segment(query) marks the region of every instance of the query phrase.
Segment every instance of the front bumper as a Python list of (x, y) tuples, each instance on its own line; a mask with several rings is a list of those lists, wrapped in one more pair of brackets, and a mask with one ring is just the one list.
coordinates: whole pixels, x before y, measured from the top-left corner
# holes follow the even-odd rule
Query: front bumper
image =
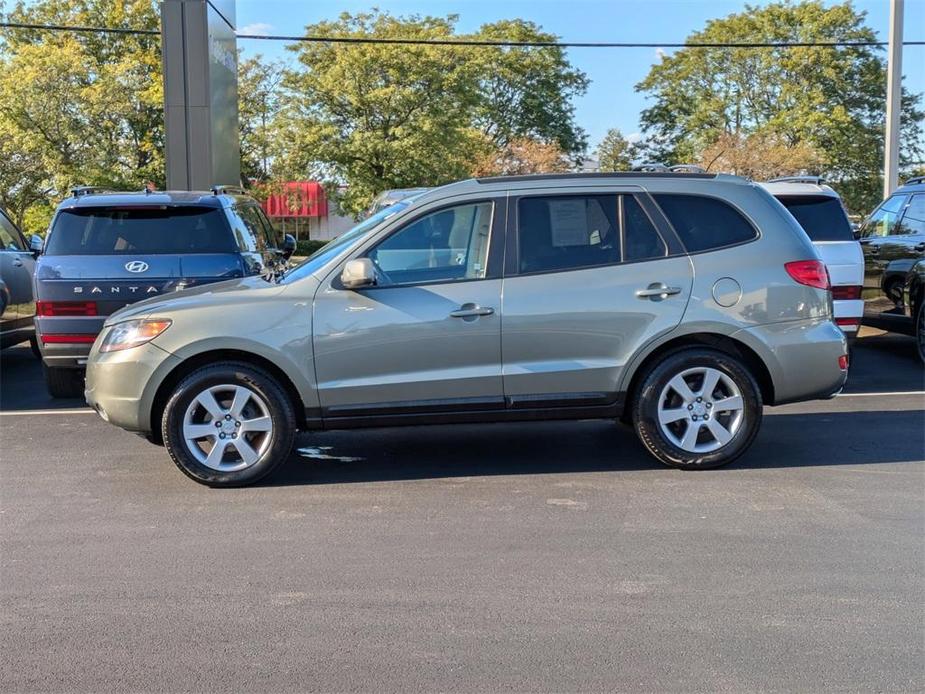
[(157, 389), (167, 374), (182, 361), (178, 358), (149, 342), (138, 347), (109, 353), (101, 353), (94, 349), (88, 358), (85, 396), (87, 403), (107, 421), (129, 431), (145, 433), (151, 433), (151, 411)]
[(758, 326), (742, 330), (732, 335), (749, 344), (762, 346), (759, 352), (763, 356), (773, 381), (775, 405), (808, 400), (829, 398), (841, 391), (847, 379), (848, 371), (839, 365), (839, 359), (848, 354), (846, 335), (830, 320), (801, 320)]

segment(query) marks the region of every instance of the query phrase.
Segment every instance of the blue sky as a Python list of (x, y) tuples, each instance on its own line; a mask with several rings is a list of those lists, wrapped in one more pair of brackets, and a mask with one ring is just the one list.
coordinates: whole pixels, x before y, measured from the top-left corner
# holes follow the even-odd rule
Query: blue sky
[[(242, 33), (301, 34), (307, 24), (336, 17), (342, 11), (355, 12), (368, 10), (374, 6), (395, 15), (422, 14), (438, 15), (459, 14), (458, 29), (462, 32), (474, 31), (482, 24), (508, 18), (521, 18), (533, 21), (567, 41), (652, 42), (681, 43), (692, 31), (702, 28), (707, 20), (742, 11), (746, 3), (740, 0), (397, 0), (321, 2), (314, 0), (237, 0), (237, 26)], [(576, 101), (576, 120), (589, 134), (589, 149), (593, 150), (609, 127), (618, 127), (628, 136), (639, 132), (639, 113), (647, 104), (645, 97), (634, 92), (633, 86), (646, 75), (651, 65), (659, 60), (659, 51), (651, 49), (570, 49), (569, 57), (573, 64), (585, 72), (592, 81), (587, 94)], [(925, 92), (925, 46), (911, 46), (904, 49), (903, 66), (906, 87), (916, 92)], [(855, 0), (855, 8), (867, 12), (867, 22), (885, 41), (887, 36), (889, 0)], [(905, 40), (925, 40), (925, 0), (907, 0), (905, 14)], [(248, 53), (288, 59), (291, 54), (279, 42), (242, 40), (238, 44)], [(767, 0), (752, 0), (751, 5), (767, 5)]]

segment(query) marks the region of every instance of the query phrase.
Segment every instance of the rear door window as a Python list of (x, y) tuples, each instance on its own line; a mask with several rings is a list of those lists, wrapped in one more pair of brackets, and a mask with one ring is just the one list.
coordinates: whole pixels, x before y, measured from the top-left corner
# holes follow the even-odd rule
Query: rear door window
[(911, 200), (905, 209), (900, 223), (895, 226), (892, 233), (897, 234), (921, 235), (925, 234), (925, 194), (917, 194), (912, 196)]
[(4, 212), (0, 212), (0, 250), (19, 251), (25, 250), (20, 233), (9, 219), (5, 216)]
[(658, 258), (667, 256), (667, 246), (658, 233), (653, 223), (637, 200), (632, 195), (621, 195), (620, 200), (620, 207), (623, 223), (623, 262), (631, 262)]
[(223, 212), (215, 208), (188, 206), (190, 207), (82, 208), (62, 210), (56, 217), (49, 235), (45, 251), (49, 255), (108, 255), (233, 253), (235, 249)]
[(894, 227), (898, 221), (909, 198), (908, 195), (901, 194), (892, 196), (882, 203), (865, 221), (861, 228), (860, 233), (861, 237), (884, 237), (892, 234)]
[(689, 253), (693, 253), (740, 244), (757, 238), (757, 231), (744, 216), (727, 203), (717, 198), (694, 195), (654, 193), (653, 197), (666, 216)]
[(523, 273), (559, 271), (619, 263), (621, 258), (618, 228), (616, 195), (565, 196), (524, 198), (519, 201), (518, 238), (519, 256), (519, 271)]
[(832, 196), (779, 196), (778, 199), (797, 220), (812, 241), (853, 241), (854, 237), (849, 221), (840, 200)]

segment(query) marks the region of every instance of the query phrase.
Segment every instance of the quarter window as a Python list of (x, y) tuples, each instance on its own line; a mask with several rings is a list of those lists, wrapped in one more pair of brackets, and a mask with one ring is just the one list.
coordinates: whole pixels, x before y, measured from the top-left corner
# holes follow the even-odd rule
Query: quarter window
[(652, 194), (654, 198), (674, 228), (688, 252), (692, 253), (734, 245), (757, 238), (757, 231), (741, 214), (728, 204), (716, 198), (703, 196), (676, 194)]
[(368, 255), (381, 273), (379, 285), (394, 285), (443, 282), (486, 278), (493, 205), (489, 201), (456, 206), (438, 211), (415, 220), (378, 244)]

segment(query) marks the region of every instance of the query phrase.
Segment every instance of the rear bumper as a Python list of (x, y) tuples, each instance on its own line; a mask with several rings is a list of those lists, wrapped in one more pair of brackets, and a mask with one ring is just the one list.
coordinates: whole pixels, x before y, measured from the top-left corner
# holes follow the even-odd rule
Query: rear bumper
[(94, 353), (87, 366), (86, 386), (85, 395), (87, 403), (107, 421), (129, 431), (145, 433), (151, 433), (151, 412), (157, 387), (168, 373), (181, 362), (179, 358), (147, 342), (140, 347), (109, 353)]
[(94, 316), (90, 317), (35, 317), (36, 335), (44, 363), (49, 367), (79, 369), (85, 368), (93, 341), (102, 329), (106, 316)]
[(739, 331), (731, 336), (740, 339), (747, 344), (758, 345), (772, 378), (776, 405), (800, 401), (829, 398), (841, 391), (847, 379), (848, 370), (840, 368), (839, 359), (848, 354), (846, 335), (830, 320), (817, 320), (813, 319), (763, 325)]

